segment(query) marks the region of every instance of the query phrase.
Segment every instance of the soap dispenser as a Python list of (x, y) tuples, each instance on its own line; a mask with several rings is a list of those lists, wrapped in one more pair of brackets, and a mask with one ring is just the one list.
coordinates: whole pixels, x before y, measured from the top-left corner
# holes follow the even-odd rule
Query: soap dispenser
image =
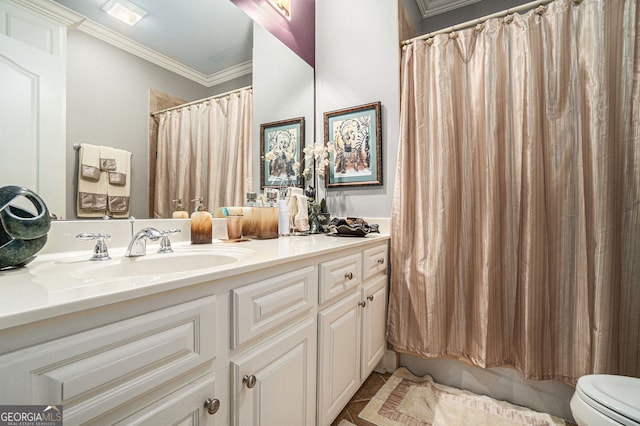
[(259, 215), (255, 211), (258, 204), (257, 201), (257, 194), (254, 192), (246, 192), (246, 202), (243, 208), (243, 219), (242, 230), (243, 236), (250, 238), (255, 238), (258, 226), (257, 220)]
[(172, 218), (177, 219), (185, 219), (189, 218), (189, 215), (187, 211), (185, 211), (182, 199), (180, 198), (172, 201), (176, 204), (177, 202), (176, 209), (172, 214)]
[(212, 215), (208, 212), (206, 210), (204, 206), (202, 197), (192, 200), (199, 203), (196, 209), (191, 216), (191, 240), (192, 244), (208, 244), (212, 243)]
[(278, 191), (274, 189), (265, 189), (265, 193), (266, 199), (262, 206), (255, 209), (255, 211), (258, 215), (257, 224), (258, 222), (257, 239), (269, 239), (278, 237), (278, 209), (277, 205)]

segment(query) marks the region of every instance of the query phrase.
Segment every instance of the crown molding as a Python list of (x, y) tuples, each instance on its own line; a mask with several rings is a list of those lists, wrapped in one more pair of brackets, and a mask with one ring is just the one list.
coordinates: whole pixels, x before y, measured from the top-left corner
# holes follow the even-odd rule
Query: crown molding
[(9, 0), (16, 4), (36, 12), (44, 16), (68, 27), (73, 27), (86, 18), (50, 0)]
[(480, 0), (416, 0), (417, 3), (423, 18), (426, 18), (452, 10), (458, 8), (482, 1)]
[(239, 64), (216, 73), (210, 75), (206, 77), (206, 86), (211, 87), (234, 79), (252, 73), (252, 60), (250, 60)]
[(92, 21), (77, 13), (51, 0), (13, 0), (14, 2), (37, 12), (65, 25), (70, 29), (77, 29), (85, 33), (154, 64), (193, 81), (206, 87), (211, 87), (242, 76), (252, 72), (252, 61), (248, 61), (213, 74), (207, 75), (183, 64), (167, 56), (145, 46), (104, 26)]

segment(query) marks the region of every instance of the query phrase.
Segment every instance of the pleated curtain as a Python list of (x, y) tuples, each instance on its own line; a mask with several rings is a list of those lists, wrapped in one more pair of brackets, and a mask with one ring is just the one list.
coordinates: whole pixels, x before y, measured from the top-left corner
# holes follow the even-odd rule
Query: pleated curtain
[(202, 197), (206, 207), (210, 212), (219, 207), (243, 205), (245, 194), (252, 187), (252, 89), (244, 89), (229, 95), (168, 111), (158, 115), (158, 134), (156, 176), (154, 200), (154, 218), (169, 218), (175, 207), (174, 199), (182, 198), (188, 211), (193, 211), (195, 204), (191, 200)]
[(637, 0), (558, 0), (525, 13), (492, 19), (476, 27), (411, 43), (403, 48), (401, 66), (401, 108), (399, 154), (392, 212), (391, 277), (387, 340), (398, 350), (426, 357), (454, 357), (482, 367), (513, 366), (532, 379), (553, 379), (573, 383), (582, 375), (596, 372), (640, 376), (640, 8)]

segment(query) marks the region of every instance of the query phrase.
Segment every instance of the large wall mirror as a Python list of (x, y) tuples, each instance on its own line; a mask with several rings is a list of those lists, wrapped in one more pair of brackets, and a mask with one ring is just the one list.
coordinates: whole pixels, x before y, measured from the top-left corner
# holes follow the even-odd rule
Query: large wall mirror
[[(123, 149), (132, 152), (131, 191), (131, 208), (129, 214), (138, 218), (149, 218), (149, 167), (155, 159), (150, 157), (149, 144), (150, 121), (150, 97), (159, 93), (189, 102), (248, 86), (253, 86), (253, 190), (259, 190), (259, 127), (261, 123), (305, 116), (307, 142), (313, 139), (314, 72), (312, 67), (289, 49), (277, 38), (250, 19), (229, 0), (194, 0), (187, 2), (168, 0), (133, 0), (136, 4), (149, 12), (136, 26), (104, 24), (108, 18), (100, 9), (108, 0), (0, 0), (1, 3), (39, 9), (50, 15), (50, 3), (69, 8), (65, 63), (66, 81), (65, 107), (62, 119), (65, 128), (63, 155), (58, 154), (54, 164), (47, 165), (64, 171), (61, 180), (54, 183), (65, 200), (63, 211), (53, 211), (64, 219), (75, 219), (77, 154), (73, 144), (89, 143)], [(225, 37), (205, 32), (187, 35), (186, 27), (217, 28)], [(155, 26), (168, 16), (160, 31), (167, 37), (161, 41), (153, 35), (159, 30)], [(12, 178), (0, 170), (1, 184), (12, 184)], [(176, 6), (184, 7), (178, 10), (170, 9)]]

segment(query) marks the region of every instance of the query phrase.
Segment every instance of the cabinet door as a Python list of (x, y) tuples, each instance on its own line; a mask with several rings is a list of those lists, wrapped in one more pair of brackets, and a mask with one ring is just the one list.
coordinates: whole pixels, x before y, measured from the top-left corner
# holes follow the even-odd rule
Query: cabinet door
[(313, 425), (315, 420), (316, 334), (316, 324), (312, 317), (307, 319), (281, 333), (268, 343), (248, 350), (246, 354), (231, 362), (232, 370), (231, 374), (233, 402), (232, 424), (240, 426), (261, 425), (259, 426)]
[(318, 382), (319, 402), (318, 409), (320, 425), (328, 425), (340, 412), (360, 385), (360, 322), (361, 298), (360, 291), (356, 291), (342, 300), (332, 305), (319, 313), (319, 369)]
[(386, 313), (387, 299), (386, 294), (388, 277), (385, 275), (381, 275), (372, 280), (362, 288), (362, 297), (366, 304), (362, 311), (362, 353), (361, 376), (362, 380), (366, 379), (376, 366), (384, 354), (386, 347)]

